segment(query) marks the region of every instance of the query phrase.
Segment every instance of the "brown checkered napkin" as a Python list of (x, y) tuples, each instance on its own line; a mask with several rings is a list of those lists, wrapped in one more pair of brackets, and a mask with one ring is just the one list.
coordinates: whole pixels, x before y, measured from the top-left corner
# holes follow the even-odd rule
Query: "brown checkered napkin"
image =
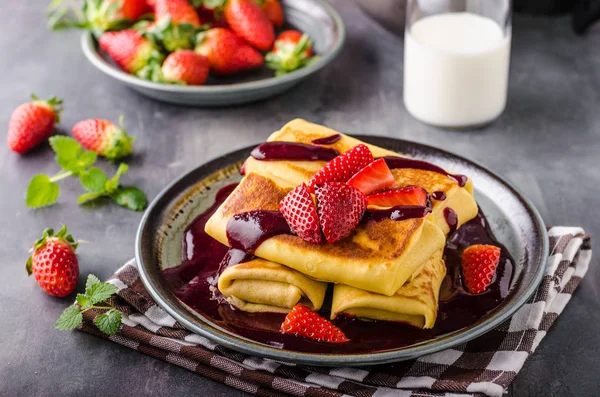
[(97, 330), (91, 322), (97, 313), (87, 312), (81, 330), (108, 339), (146, 354), (156, 357), (236, 388), (260, 396), (283, 396), (287, 395), (324, 397), (335, 396), (385, 397), (400, 396), (500, 396), (518, 373), (527, 357), (532, 354), (552, 324), (563, 310), (588, 269), (592, 252), (589, 238), (581, 228), (569, 227), (555, 227), (549, 230), (550, 248), (547, 271), (539, 288), (529, 301), (509, 320), (494, 330), (477, 339), (453, 348), (410, 361), (365, 368), (331, 368), (303, 366), (269, 360), (234, 352), (186, 330), (155, 303), (144, 288), (139, 278), (135, 262), (131, 261), (118, 270), (110, 281), (120, 289), (114, 303), (123, 313), (123, 325), (115, 336), (108, 337)]

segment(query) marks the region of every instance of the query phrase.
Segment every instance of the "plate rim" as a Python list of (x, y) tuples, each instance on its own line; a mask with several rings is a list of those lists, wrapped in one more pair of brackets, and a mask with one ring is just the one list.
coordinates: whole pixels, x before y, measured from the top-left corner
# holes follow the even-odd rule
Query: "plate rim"
[(265, 345), (255, 341), (251, 346), (241, 337), (231, 336), (208, 324), (200, 324), (190, 320), (168, 301), (153, 285), (142, 259), (142, 243), (143, 231), (151, 215), (163, 197), (167, 195), (171, 189), (202, 167), (209, 168), (226, 157), (250, 152), (256, 145), (251, 145), (213, 158), (186, 171), (162, 189), (152, 201), (144, 213), (137, 229), (135, 247), (135, 256), (140, 277), (146, 289), (159, 306), (165, 310), (187, 329), (227, 348), (250, 355), (268, 359), (291, 362), (299, 364), (322, 366), (360, 366), (384, 364), (412, 359), (451, 348), (474, 339), (494, 329), (507, 320), (520, 308), (524, 305), (537, 289), (545, 274), (549, 252), (549, 244), (546, 226), (536, 207), (512, 184), (480, 163), (437, 147), (409, 140), (378, 135), (348, 134), (354, 137), (368, 142), (369, 138), (393, 140), (400, 144), (414, 145), (459, 159), (480, 169), (505, 185), (524, 205), (533, 216), (532, 218), (541, 236), (541, 263), (531, 282), (521, 295), (517, 296), (511, 305), (505, 307), (494, 316), (487, 319), (467, 332), (454, 331), (460, 333), (443, 336), (437, 341), (416, 344), (405, 348), (376, 352), (368, 352), (356, 354), (320, 354), (292, 351)]
[(229, 84), (194, 86), (166, 84), (148, 81), (127, 73), (104, 61), (98, 52), (94, 43), (94, 39), (91, 32), (86, 31), (81, 34), (80, 42), (83, 53), (90, 63), (105, 74), (129, 85), (141, 88), (172, 93), (199, 94), (222, 94), (241, 93), (261, 89), (261, 90), (295, 83), (325, 67), (340, 53), (346, 39), (346, 29), (342, 17), (334, 8), (323, 0), (309, 0), (318, 4), (333, 20), (338, 33), (336, 40), (330, 49), (315, 62), (303, 68), (279, 77), (274, 77), (252, 81)]

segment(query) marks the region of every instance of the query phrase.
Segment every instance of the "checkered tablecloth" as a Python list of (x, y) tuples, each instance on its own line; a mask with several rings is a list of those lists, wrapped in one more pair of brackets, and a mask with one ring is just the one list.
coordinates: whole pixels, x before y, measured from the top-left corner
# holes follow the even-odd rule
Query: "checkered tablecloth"
[(123, 313), (123, 323), (118, 333), (109, 337), (99, 332), (93, 324), (93, 318), (100, 313), (91, 311), (85, 312), (85, 320), (80, 330), (102, 337), (257, 396), (297, 396), (334, 397), (347, 395), (365, 397), (430, 396), (501, 396), (520, 370), (528, 356), (533, 353), (553, 323), (563, 310), (587, 271), (592, 254), (590, 239), (580, 227), (554, 227), (549, 230), (550, 254), (546, 273), (538, 290), (514, 316), (496, 329), (476, 339), (456, 347), (408, 361), (393, 364), (360, 368), (337, 368), (315, 367), (273, 361), (243, 354), (225, 348), (186, 330), (154, 302), (141, 283), (135, 261), (129, 261), (109, 281), (118, 287), (119, 291), (114, 303)]

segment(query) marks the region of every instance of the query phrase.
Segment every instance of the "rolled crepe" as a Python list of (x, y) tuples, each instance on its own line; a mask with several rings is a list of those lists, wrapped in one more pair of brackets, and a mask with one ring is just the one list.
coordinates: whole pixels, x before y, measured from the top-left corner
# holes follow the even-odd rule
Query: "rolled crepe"
[(252, 260), (226, 268), (220, 276), (218, 282), (218, 289), (225, 296), (229, 303), (243, 311), (250, 312), (278, 312), (285, 313), (290, 311), (296, 304), (301, 303), (314, 310), (319, 310), (323, 303), (327, 287), (326, 283), (316, 281), (294, 270), (273, 262), (257, 258)]
[(417, 276), (410, 282), (404, 285), (391, 297), (362, 290), (345, 285), (339, 284), (334, 287), (331, 315), (332, 320), (343, 313), (365, 320), (376, 320), (402, 322), (421, 328), (432, 328), (436, 322), (440, 286), (446, 274), (446, 267), (442, 257), (443, 250), (440, 250), (428, 260), (426, 264)]

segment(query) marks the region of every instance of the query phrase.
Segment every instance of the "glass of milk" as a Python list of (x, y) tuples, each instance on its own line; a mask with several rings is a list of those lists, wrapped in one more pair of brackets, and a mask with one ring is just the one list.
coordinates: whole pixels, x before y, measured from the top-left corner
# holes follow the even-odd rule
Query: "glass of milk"
[(405, 34), (404, 73), (404, 100), (406, 108), (414, 117), (428, 124), (446, 128), (473, 128), (485, 125), (496, 119), (503, 111), (506, 104), (509, 68), (511, 32), (511, 0), (408, 0)]

